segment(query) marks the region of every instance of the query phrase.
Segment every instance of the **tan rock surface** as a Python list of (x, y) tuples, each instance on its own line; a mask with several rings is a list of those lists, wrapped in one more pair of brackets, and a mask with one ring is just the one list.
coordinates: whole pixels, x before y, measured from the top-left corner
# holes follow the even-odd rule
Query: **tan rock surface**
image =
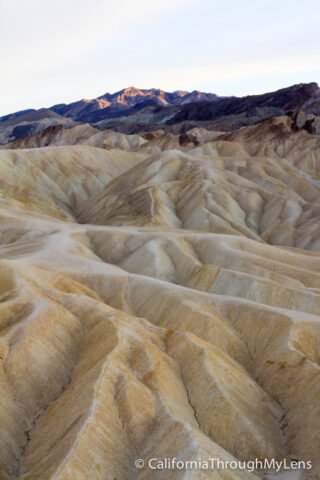
[[(305, 479), (320, 479), (320, 252), (320, 182), (315, 137), (308, 135), (303, 145), (300, 132), (290, 136), (290, 142), (308, 150), (309, 160), (300, 163), (271, 139), (269, 155), (261, 137), (259, 151), (241, 129), (237, 139), (213, 140), (199, 131), (199, 147), (166, 150), (163, 131), (140, 145), (107, 149), (83, 145), (0, 151), (0, 384), (0, 480), (17, 480), (248, 479), (260, 478), (264, 473), (235, 470), (152, 470), (146, 466), (151, 458), (246, 460), (293, 458), (313, 462), (313, 472), (303, 472)], [(142, 458), (147, 464), (141, 471), (134, 467), (135, 459)]]

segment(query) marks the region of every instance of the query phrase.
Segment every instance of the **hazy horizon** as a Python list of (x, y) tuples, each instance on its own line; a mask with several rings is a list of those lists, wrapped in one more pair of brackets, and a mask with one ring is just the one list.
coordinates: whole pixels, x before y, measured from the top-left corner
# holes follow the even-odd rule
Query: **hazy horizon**
[(223, 96), (243, 96), (277, 90), (294, 84), (320, 81), (320, 37), (318, 31), (320, 8), (318, 1), (310, 0), (307, 8), (301, 9), (301, 2), (285, 0), (280, 4), (274, 0), (257, 2), (246, 0), (242, 2), (214, 0), (164, 0), (160, 3), (138, 0), (133, 4), (128, 0), (93, 0), (89, 3), (85, 0), (70, 0), (67, 5), (61, 0), (55, 2), (32, 0), (27, 4), (21, 0), (13, 0), (0, 6), (0, 36), (2, 57), (4, 66), (0, 79), (0, 116), (20, 110), (48, 107), (58, 103), (69, 103), (84, 98), (95, 98), (107, 92), (115, 92), (132, 85), (141, 89), (158, 88), (168, 91), (181, 90), (199, 90)]

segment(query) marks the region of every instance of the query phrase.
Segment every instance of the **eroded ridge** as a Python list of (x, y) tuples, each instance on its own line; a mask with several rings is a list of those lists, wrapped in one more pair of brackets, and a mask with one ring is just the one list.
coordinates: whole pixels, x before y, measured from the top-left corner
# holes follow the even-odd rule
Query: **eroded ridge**
[[(225, 460), (284, 459), (312, 460), (313, 470), (302, 474), (308, 480), (320, 478), (320, 373), (319, 365), (320, 325), (319, 184), (316, 136), (288, 133), (285, 146), (276, 148), (275, 125), (268, 151), (255, 127), (238, 131), (238, 137), (207, 142), (204, 134), (197, 147), (170, 149), (161, 134), (158, 144), (122, 139), (127, 151), (86, 146), (64, 146), (0, 152), (1, 193), (0, 216), (0, 473), (1, 480), (174, 479), (260, 479), (264, 473), (238, 470), (149, 470), (147, 463), (151, 458), (193, 460), (217, 457)], [(295, 140), (309, 152), (308, 162), (297, 162)], [(142, 457), (146, 466), (139, 471), (133, 462)]]

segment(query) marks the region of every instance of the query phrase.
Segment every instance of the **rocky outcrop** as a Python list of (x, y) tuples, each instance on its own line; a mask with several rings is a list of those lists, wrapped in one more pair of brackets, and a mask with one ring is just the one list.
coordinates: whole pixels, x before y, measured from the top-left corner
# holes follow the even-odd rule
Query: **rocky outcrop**
[(289, 116), (291, 117), (292, 121), (292, 127), (294, 131), (303, 129), (312, 134), (316, 135), (320, 135), (320, 118), (312, 114), (307, 114), (300, 110), (295, 112), (290, 112)]
[(307, 120), (304, 126), (304, 127), (309, 133), (317, 135), (320, 135), (320, 118), (319, 116), (317, 117), (313, 117)]

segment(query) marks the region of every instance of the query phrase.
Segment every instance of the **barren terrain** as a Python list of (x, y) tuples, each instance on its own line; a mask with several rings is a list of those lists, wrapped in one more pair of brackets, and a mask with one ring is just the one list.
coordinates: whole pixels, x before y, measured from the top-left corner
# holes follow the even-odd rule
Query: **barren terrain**
[[(158, 130), (150, 134), (126, 135), (82, 125), (67, 129), (60, 127), (2, 146), (0, 153), (0, 256), (0, 480), (82, 480), (185, 479), (246, 480), (262, 478), (265, 472), (250, 473), (242, 470), (149, 470), (148, 459), (177, 457), (181, 460), (216, 457), (226, 460), (283, 459), (312, 460), (313, 470), (300, 473), (302, 478), (320, 480), (320, 137), (303, 130), (293, 131), (290, 117), (284, 116), (226, 134), (196, 129), (183, 136)], [(133, 462), (141, 457), (147, 465), (138, 471)]]

